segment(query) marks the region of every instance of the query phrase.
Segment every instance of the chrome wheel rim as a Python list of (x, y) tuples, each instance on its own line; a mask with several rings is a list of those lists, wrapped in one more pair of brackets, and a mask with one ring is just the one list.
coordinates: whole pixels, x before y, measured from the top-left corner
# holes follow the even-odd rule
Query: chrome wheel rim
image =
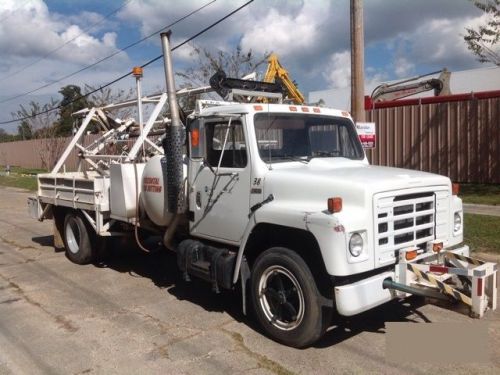
[(304, 317), (304, 294), (301, 287), (295, 276), (288, 270), (282, 266), (274, 265), (267, 268), (263, 273), (260, 279), (258, 287), (260, 307), (268, 321), (275, 327), (281, 330), (287, 331), (292, 330), (300, 325)]
[(79, 249), (81, 235), (79, 227), (75, 219), (71, 218), (67, 221), (65, 231), (66, 237), (66, 241), (69, 251), (74, 254), (78, 253)]

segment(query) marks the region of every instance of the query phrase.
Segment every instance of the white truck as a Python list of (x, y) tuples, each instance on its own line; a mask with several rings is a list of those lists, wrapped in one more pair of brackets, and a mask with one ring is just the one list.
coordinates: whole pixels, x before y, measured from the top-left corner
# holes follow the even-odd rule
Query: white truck
[[(297, 347), (310, 345), (322, 336), (330, 323), (333, 310), (344, 316), (357, 314), (394, 299), (416, 294), (437, 298), (452, 297), (470, 305), (473, 314), (480, 318), (488, 308), (496, 309), (496, 265), (469, 258), (469, 248), (463, 244), (463, 215), (462, 204), (448, 178), (430, 173), (369, 165), (349, 113), (332, 109), (280, 103), (281, 95), (257, 82), (244, 84), (244, 89), (237, 88), (238, 80), (217, 82), (227, 95), (225, 101), (198, 100), (194, 111), (180, 124), (177, 97), (211, 89), (181, 90), (175, 93), (168, 34), (162, 35), (168, 92), (143, 98), (140, 91), (140, 70), (136, 69), (138, 100), (79, 111), (84, 120), (52, 172), (38, 176), (38, 194), (28, 201), (32, 216), (40, 220), (54, 219), (54, 240), (65, 247), (67, 256), (73, 263), (84, 264), (94, 261), (106, 238), (149, 232), (162, 235), (164, 247), (176, 252), (178, 266), (185, 279), (199, 277), (211, 283), (213, 290), (241, 288), (243, 310), (250, 303), (264, 332), (278, 342)], [(137, 104), (139, 121), (113, 119), (108, 112)], [(100, 137), (90, 144), (83, 144), (82, 137), (92, 122), (102, 129)], [(74, 148), (80, 153), (78, 171), (65, 172), (64, 164)], [(142, 122), (142, 105), (154, 105), (148, 121)], [(168, 99), (170, 116), (165, 118), (163, 109)], [(234, 102), (235, 97), (244, 98), (246, 102)], [(247, 102), (257, 96), (258, 102)]]

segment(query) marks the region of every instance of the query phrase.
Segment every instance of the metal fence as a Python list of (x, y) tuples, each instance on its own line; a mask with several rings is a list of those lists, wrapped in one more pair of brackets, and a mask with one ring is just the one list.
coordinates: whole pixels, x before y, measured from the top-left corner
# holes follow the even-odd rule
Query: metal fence
[(500, 96), (489, 98), (472, 98), (463, 100), (437, 103), (417, 104), (383, 108), (367, 111), (367, 121), (375, 122), (377, 131), (377, 144), (375, 149), (366, 151), (372, 164), (421, 170), (448, 176), (452, 181), (461, 182), (490, 183), (500, 183)]
[[(367, 121), (375, 121), (377, 129), (377, 144), (375, 149), (367, 151), (368, 157), (373, 164), (421, 170), (445, 175), (458, 182), (500, 183), (500, 95), (493, 97), (473, 97), (457, 101), (425, 104), (421, 102), (415, 104), (375, 109), (367, 112)], [(15, 165), (30, 168), (51, 168), (70, 139), (66, 138), (56, 141), (36, 140), (0, 143), (0, 165)], [(78, 157), (74, 151), (68, 159), (66, 165), (67, 170), (75, 170)], [(89, 135), (85, 137), (85, 144), (92, 142), (96, 136)]]

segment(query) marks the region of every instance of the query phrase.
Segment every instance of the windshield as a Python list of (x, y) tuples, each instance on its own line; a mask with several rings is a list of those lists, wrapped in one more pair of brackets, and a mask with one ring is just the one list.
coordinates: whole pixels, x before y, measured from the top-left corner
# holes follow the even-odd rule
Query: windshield
[(294, 160), (306, 162), (315, 157), (343, 157), (356, 160), (363, 159), (364, 155), (358, 136), (351, 121), (347, 119), (338, 117), (294, 114), (259, 113), (255, 115), (254, 121), (260, 157), (267, 162), (276, 162)]

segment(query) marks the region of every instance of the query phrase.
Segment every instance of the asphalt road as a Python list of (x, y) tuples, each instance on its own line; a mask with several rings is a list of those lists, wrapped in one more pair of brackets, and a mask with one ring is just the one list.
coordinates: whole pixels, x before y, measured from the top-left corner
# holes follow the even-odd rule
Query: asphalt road
[[(488, 326), (489, 361), (483, 362), (450, 363), (404, 362), (386, 359), (387, 322), (408, 322), (412, 327), (439, 322), (457, 323), (452, 327), (481, 323), (457, 311), (458, 307), (430, 305), (417, 298), (394, 302), (349, 319), (336, 317), (325, 338), (312, 347), (302, 350), (282, 346), (264, 337), (255, 326), (252, 319), (242, 315), (239, 294), (234, 292), (213, 294), (209, 285), (200, 281), (187, 284), (181, 280), (173, 254), (147, 255), (132, 251), (115, 257), (106, 264), (80, 266), (70, 263), (61, 252), (56, 252), (52, 246), (51, 221), (40, 223), (29, 218), (26, 212), (27, 193), (16, 189), (0, 188), (0, 374), (232, 374), (301, 373), (308, 374), (363, 373), (405, 374), (438, 372), (443, 373), (500, 373), (500, 311), (489, 312), (484, 320)], [(461, 344), (451, 339), (444, 351)]]

